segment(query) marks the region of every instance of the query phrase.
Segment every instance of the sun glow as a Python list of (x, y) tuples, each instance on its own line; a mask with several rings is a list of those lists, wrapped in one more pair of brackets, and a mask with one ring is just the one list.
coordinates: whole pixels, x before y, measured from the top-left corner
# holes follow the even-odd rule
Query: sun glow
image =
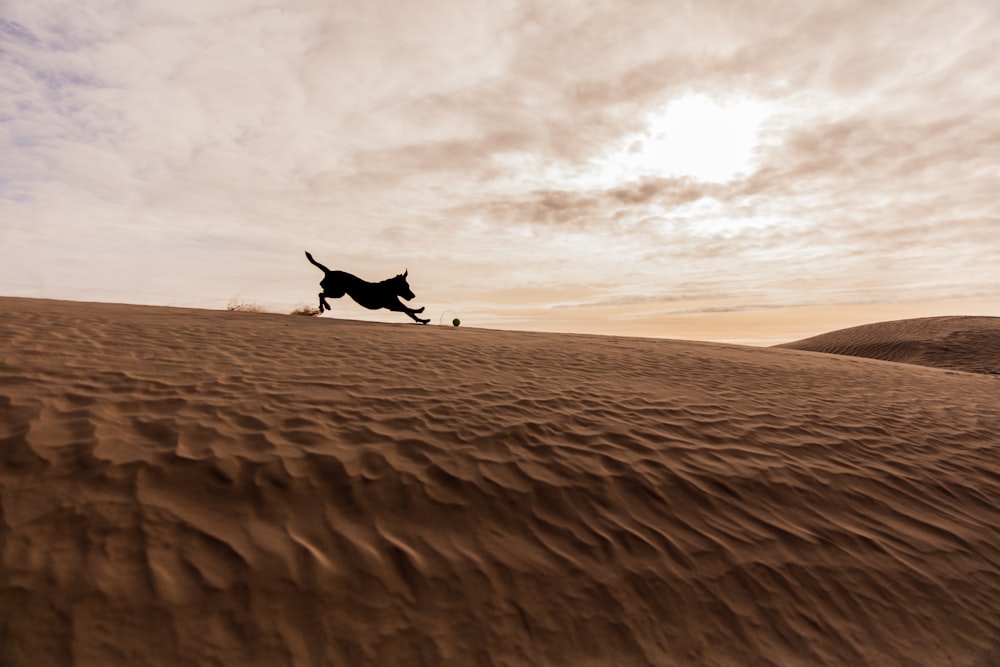
[(597, 160), (597, 179), (607, 186), (644, 177), (687, 177), (699, 181), (726, 182), (740, 174), (752, 171), (754, 153), (762, 123), (772, 112), (771, 105), (761, 100), (751, 99), (725, 100), (690, 94), (673, 101), (662, 108), (648, 113), (646, 127), (642, 130), (623, 137), (612, 150)]

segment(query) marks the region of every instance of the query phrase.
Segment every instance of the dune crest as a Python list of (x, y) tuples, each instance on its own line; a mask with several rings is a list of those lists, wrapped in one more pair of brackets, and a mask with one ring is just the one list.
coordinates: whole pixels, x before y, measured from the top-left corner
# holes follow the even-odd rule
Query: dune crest
[(949, 316), (910, 319), (870, 324), (847, 328), (784, 344), (774, 347), (860, 357), (986, 374), (1000, 374), (1000, 317), (964, 316)]
[(996, 378), (859, 359), (708, 343), (363, 323), (320, 318), (0, 298), (0, 626), (0, 664), (9, 665), (941, 665), (984, 666), (1000, 663), (1000, 411)]

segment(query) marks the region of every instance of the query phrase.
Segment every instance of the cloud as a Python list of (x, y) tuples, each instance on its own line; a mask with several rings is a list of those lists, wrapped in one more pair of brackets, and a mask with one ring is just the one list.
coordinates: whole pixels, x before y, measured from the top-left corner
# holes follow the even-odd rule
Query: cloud
[[(997, 295), (992, 242), (1000, 215), (1000, 130), (1000, 12), (990, 0), (860, 2), (655, 2), (610, 0), (357, 2), (200, 0), (80, 3), (16, 0), (6, 3), (0, 26), (0, 248), (0, 290), (21, 284), (16, 276), (41, 258), (40, 248), (94, 256), (92, 265), (74, 264), (73, 283), (114, 287), (135, 283), (139, 264), (183, 269), (168, 298), (191, 290), (193, 304), (207, 281), (227, 292), (258, 264), (277, 267), (306, 243), (335, 249), (342, 261), (372, 276), (402, 261), (452, 287), (442, 300), (461, 300), (468, 272), (497, 288), (497, 303), (534, 287), (562, 304), (625, 302), (691, 310), (816, 301), (816, 293), (838, 299), (901, 298), (908, 291)], [(631, 155), (651, 146), (652, 123), (686, 95), (728, 104), (749, 100), (761, 109), (756, 147), (745, 170), (710, 182)], [(201, 254), (211, 254), (230, 276), (208, 275)], [(690, 149), (711, 156), (717, 149), (706, 140), (689, 137)], [(149, 286), (134, 299), (165, 298), (163, 286)], [(115, 242), (144, 262), (116, 259)], [(714, 295), (744, 300), (737, 303), (704, 303)], [(662, 155), (681, 150), (665, 137)], [(60, 289), (38, 277), (38, 291)]]

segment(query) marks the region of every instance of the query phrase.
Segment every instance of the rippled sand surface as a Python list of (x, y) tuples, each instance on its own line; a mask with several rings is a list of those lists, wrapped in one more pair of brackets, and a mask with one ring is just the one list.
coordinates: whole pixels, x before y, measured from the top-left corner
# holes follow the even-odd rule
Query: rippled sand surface
[[(1000, 660), (1000, 380), (992, 375), (782, 349), (677, 341), (378, 324), (287, 316), (0, 298), (0, 665), (998, 665)], [(999, 352), (997, 336), (984, 336), (976, 344)]]
[(775, 347), (861, 357), (973, 372), (1000, 375), (1000, 317), (951, 316), (911, 319), (864, 325), (844, 329), (781, 345)]

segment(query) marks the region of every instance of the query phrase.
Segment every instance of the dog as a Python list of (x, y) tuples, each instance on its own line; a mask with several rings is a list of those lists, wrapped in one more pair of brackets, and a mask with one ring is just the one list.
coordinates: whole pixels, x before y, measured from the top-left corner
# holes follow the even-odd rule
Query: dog
[(419, 324), (427, 324), (430, 320), (417, 317), (425, 308), (412, 309), (401, 302), (399, 296), (408, 301), (415, 297), (407, 282), (408, 271), (377, 283), (368, 282), (344, 271), (332, 271), (314, 259), (307, 250), (305, 253), (307, 260), (325, 273), (320, 285), (323, 291), (319, 293), (319, 306), (320, 312), (332, 310), (325, 298), (339, 298), (347, 294), (360, 305), (371, 310), (386, 309), (396, 312), (403, 312)]

